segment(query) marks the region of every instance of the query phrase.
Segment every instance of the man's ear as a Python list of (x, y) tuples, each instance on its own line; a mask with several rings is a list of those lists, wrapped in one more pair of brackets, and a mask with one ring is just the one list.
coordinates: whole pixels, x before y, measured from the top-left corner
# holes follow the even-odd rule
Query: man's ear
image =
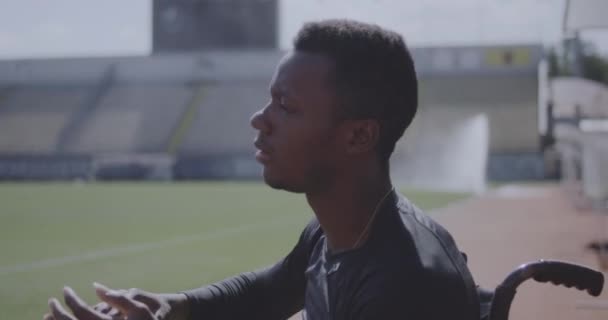
[(380, 131), (380, 127), (378, 121), (374, 119), (366, 119), (362, 120), (350, 120), (347, 126), (347, 132), (346, 151), (350, 154), (358, 154), (368, 152), (375, 149), (379, 139)]

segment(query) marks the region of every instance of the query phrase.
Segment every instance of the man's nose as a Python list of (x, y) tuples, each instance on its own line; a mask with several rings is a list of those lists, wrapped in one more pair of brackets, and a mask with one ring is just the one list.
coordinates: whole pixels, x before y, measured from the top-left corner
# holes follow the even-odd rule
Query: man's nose
[(271, 128), (265, 114), (267, 107), (264, 108), (260, 110), (259, 110), (253, 114), (250, 120), (250, 123), (252, 127), (264, 134), (269, 134), (271, 130)]

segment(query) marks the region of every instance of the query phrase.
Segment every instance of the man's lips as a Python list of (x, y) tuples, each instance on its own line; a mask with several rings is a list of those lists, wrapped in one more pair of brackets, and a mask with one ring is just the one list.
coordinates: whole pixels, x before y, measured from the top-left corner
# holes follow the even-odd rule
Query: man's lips
[(256, 160), (261, 163), (264, 164), (268, 163), (270, 160), (270, 156), (271, 152), (269, 147), (264, 144), (261, 140), (257, 139), (253, 142), (255, 146), (258, 150), (255, 155)]

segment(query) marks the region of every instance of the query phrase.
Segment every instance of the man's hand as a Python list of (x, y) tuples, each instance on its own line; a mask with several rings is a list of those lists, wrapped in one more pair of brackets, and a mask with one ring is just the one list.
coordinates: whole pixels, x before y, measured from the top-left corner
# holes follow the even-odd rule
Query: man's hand
[[(159, 294), (147, 292), (139, 289), (132, 288), (128, 290), (113, 290), (126, 296), (131, 299), (145, 304), (160, 320), (186, 320), (186, 316), (183, 311), (186, 298), (183, 294)], [(123, 319), (124, 317), (119, 309), (105, 302), (101, 302), (94, 306), (93, 309), (102, 313), (112, 316), (113, 319)], [(109, 290), (102, 285), (95, 283), (95, 285), (98, 296)]]
[(64, 298), (67, 306), (71, 309), (73, 314), (69, 314), (56, 299), (49, 300), (49, 305), (51, 309), (51, 313), (44, 316), (44, 320), (157, 320), (185, 320), (187, 317), (187, 301), (184, 295), (180, 294), (155, 294), (135, 289), (127, 290), (112, 290), (95, 283), (96, 292), (98, 296), (103, 302), (93, 307), (88, 306), (85, 302), (80, 299), (71, 288), (64, 288)]

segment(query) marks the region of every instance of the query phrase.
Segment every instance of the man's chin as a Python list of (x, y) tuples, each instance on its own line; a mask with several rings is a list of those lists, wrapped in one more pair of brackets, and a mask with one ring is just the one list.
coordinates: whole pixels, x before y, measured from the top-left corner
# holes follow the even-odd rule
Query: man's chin
[(302, 189), (287, 183), (285, 181), (272, 176), (268, 175), (266, 171), (265, 170), (263, 177), (264, 177), (264, 181), (267, 185), (273, 189), (286, 191), (296, 193), (301, 193), (305, 191), (300, 189)]
[(283, 185), (275, 181), (264, 178), (264, 180), (265, 184), (274, 189), (283, 189)]
[(264, 181), (266, 184), (267, 185), (273, 189), (280, 190), (290, 191), (287, 185), (277, 180), (271, 179), (269, 179), (265, 177), (264, 180)]
[(274, 189), (282, 189), (282, 183), (280, 183), (280, 179), (276, 179), (278, 178), (272, 176), (268, 171), (267, 168), (264, 168), (263, 171), (263, 179), (265, 183), (265, 184)]

